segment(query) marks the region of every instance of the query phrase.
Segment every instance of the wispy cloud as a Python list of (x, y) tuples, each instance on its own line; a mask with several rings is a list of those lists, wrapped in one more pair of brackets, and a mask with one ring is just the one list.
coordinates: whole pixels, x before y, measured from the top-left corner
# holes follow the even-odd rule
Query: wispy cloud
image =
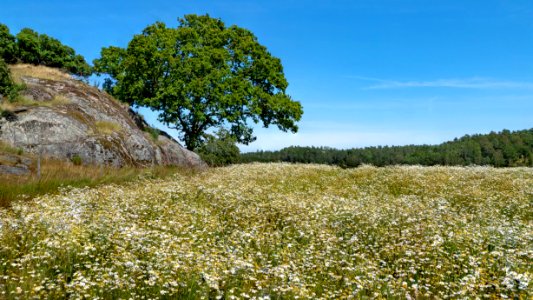
[(476, 77), (472, 78), (446, 79), (441, 79), (426, 81), (403, 81), (389, 80), (367, 77), (355, 76), (354, 79), (376, 82), (365, 89), (389, 89), (412, 88), (450, 88), (473, 89), (533, 89), (533, 82), (501, 80), (489, 78), (480, 78)]

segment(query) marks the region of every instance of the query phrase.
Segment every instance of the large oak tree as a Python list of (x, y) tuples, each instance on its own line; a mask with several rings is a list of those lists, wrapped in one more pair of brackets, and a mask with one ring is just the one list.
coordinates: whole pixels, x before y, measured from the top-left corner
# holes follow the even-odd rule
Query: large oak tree
[(208, 16), (187, 15), (179, 20), (179, 27), (170, 29), (164, 23), (158, 22), (145, 28), (142, 34), (135, 35), (126, 48), (110, 47), (102, 49), (101, 58), (94, 61), (95, 69), (98, 73), (107, 73), (111, 78), (104, 85), (107, 90), (120, 99), (132, 105), (145, 106), (159, 112), (159, 119), (165, 124), (180, 131), (187, 148), (193, 150), (199, 147), (204, 141), (205, 132), (210, 128), (227, 128), (232, 136), (240, 143), (247, 144), (255, 140), (250, 122), (261, 123), (265, 127), (276, 125), (280, 130), (296, 132), (298, 128), (296, 124), (300, 119), (303, 112), (301, 104), (286, 94), (287, 82), (280, 59), (272, 56), (250, 31), (236, 26), (226, 27), (222, 21)]

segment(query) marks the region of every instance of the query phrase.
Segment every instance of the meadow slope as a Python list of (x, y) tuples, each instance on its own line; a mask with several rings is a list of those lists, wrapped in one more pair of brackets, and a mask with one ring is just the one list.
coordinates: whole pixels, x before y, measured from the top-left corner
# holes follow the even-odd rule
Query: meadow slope
[(327, 166), (276, 164), (253, 164), (220, 168), (193, 175), (179, 174), (163, 180), (144, 179), (124, 186), (110, 185), (88, 189), (65, 189), (58, 195), (40, 197), (31, 202), (13, 204), (12, 209), (0, 209), (0, 298), (91, 298), (98, 299), (139, 298), (197, 299), (376, 298), (450, 298), (480, 296), (527, 299), (533, 295), (533, 168), (496, 169), (487, 167), (394, 167), (378, 168), (367, 166), (346, 170)]

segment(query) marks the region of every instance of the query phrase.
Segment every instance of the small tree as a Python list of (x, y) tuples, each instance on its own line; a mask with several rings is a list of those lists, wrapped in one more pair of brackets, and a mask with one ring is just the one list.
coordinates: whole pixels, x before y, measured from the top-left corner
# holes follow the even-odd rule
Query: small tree
[(11, 100), (16, 98), (19, 89), (17, 85), (12, 81), (11, 75), (8, 67), (4, 60), (0, 57), (0, 101), (5, 98)]
[(22, 62), (37, 65), (41, 65), (63, 69), (72, 74), (85, 77), (91, 75), (92, 69), (81, 55), (77, 55), (72, 48), (62, 44), (60, 41), (45, 34), (40, 34), (29, 28), (24, 28), (16, 35), (17, 49), (17, 58)]
[(101, 49), (101, 58), (94, 61), (94, 67), (95, 71), (99, 74), (107, 74), (112, 78), (104, 78), (103, 89), (110, 94), (117, 96), (120, 100), (129, 104), (132, 105), (132, 99), (128, 99), (123, 97), (118, 96), (118, 87), (115, 86), (116, 80), (123, 77), (124, 67), (123, 63), (127, 53), (126, 49), (111, 46), (111, 47)]
[(21, 61), (25, 63), (37, 65), (41, 64), (40, 53), (41, 52), (40, 47), (39, 34), (33, 30), (28, 28), (24, 28), (18, 33), (16, 37), (17, 41), (17, 58)]
[(208, 16), (188, 15), (180, 19), (178, 28), (168, 28), (164, 23), (158, 22), (144, 29), (143, 33), (134, 36), (126, 49), (112, 47), (102, 49), (101, 58), (94, 61), (96, 72), (109, 74), (112, 78), (106, 82), (106, 89), (123, 101), (135, 105), (149, 107), (159, 112), (159, 120), (165, 124), (180, 131), (182, 139), (190, 151), (199, 148), (205, 141), (205, 132), (210, 128), (222, 127), (226, 126), (230, 135), (240, 143), (247, 144), (255, 140), (252, 127), (247, 122), (262, 123), (265, 128), (275, 124), (280, 130), (296, 132), (298, 128), (295, 123), (299, 121), (303, 112), (300, 103), (291, 99), (285, 92), (288, 85), (280, 60), (272, 56), (250, 31), (236, 26), (226, 27), (222, 21)]
[(229, 165), (239, 161), (240, 151), (236, 144), (236, 138), (232, 137), (230, 133), (222, 128), (214, 135), (206, 134), (206, 139), (202, 146), (196, 149), (195, 150), (209, 166), (217, 167)]
[(14, 36), (10, 32), (8, 27), (4, 24), (0, 24), (0, 58), (3, 58), (6, 63), (13, 63), (17, 60), (16, 56), (17, 50), (16, 40)]

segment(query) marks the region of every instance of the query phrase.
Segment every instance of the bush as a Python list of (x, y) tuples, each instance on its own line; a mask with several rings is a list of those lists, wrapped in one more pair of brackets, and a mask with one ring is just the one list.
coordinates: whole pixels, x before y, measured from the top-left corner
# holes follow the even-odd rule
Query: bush
[(200, 156), (209, 166), (216, 167), (229, 165), (238, 162), (240, 154), (239, 148), (236, 145), (236, 139), (230, 136), (229, 132), (224, 129), (220, 129), (215, 136), (213, 135), (207, 135), (205, 143), (199, 148), (195, 150)]
[(8, 122), (12, 122), (17, 120), (18, 119), (16, 114), (13, 112), (9, 110), (0, 110), (0, 118), (5, 118)]
[(63, 69), (74, 75), (83, 76), (89, 76), (92, 72), (91, 68), (86, 62), (82, 55), (77, 55), (72, 48), (62, 44), (60, 41), (45, 34), (40, 34), (29, 28), (23, 28), (17, 35), (18, 57), (22, 62), (37, 65), (41, 65)]
[(19, 60), (25, 63), (37, 65), (41, 64), (40, 53), (40, 46), (39, 37), (38, 33), (28, 28), (24, 28), (18, 33), (16, 37), (17, 41), (17, 56)]
[(78, 166), (82, 165), (82, 161), (83, 162), (81, 157), (77, 154), (76, 154), (72, 156), (71, 161), (74, 165)]
[(16, 40), (14, 36), (10, 32), (8, 27), (4, 24), (0, 24), (0, 58), (2, 58), (8, 63), (15, 63), (17, 60), (16, 56), (17, 50)]
[(13, 81), (8, 67), (4, 60), (0, 57), (0, 99), (1, 101), (4, 97), (10, 100), (15, 99), (18, 93), (18, 87)]
[(0, 24), (0, 58), (3, 58), (6, 63), (13, 64), (19, 62), (62, 69), (74, 75), (85, 77), (92, 74), (92, 69), (86, 62), (84, 57), (75, 53), (74, 49), (68, 46), (64, 45), (58, 40), (45, 34), (40, 34), (33, 30), (28, 28), (23, 29), (15, 36), (11, 35), (8, 27), (4, 24)]

